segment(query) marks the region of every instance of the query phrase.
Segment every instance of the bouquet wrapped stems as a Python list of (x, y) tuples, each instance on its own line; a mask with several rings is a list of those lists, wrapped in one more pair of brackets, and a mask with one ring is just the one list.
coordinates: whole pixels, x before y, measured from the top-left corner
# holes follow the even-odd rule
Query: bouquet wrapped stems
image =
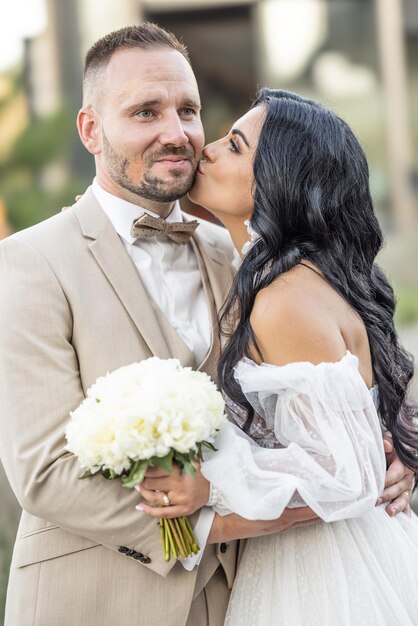
[(161, 519), (158, 522), (160, 529), (164, 559), (169, 562), (171, 555), (177, 560), (180, 556), (183, 558), (197, 554), (200, 548), (197, 541), (193, 530), (187, 517), (179, 517), (181, 518)]

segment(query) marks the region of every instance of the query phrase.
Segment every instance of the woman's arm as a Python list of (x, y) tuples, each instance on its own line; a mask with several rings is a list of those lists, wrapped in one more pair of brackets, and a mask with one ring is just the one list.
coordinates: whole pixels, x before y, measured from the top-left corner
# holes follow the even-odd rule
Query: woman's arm
[(294, 509), (285, 509), (281, 516), (277, 520), (267, 521), (250, 521), (236, 514), (232, 514), (222, 517), (216, 513), (208, 539), (208, 544), (218, 543), (241, 539), (251, 538), (278, 533), (296, 526), (302, 526), (312, 524), (319, 520), (318, 516), (308, 507), (301, 507)]

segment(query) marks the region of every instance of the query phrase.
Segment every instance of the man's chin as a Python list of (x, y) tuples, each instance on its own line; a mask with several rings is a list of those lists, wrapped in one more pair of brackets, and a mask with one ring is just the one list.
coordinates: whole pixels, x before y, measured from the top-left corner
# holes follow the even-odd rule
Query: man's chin
[(162, 181), (147, 181), (147, 185), (143, 187), (142, 194), (144, 197), (158, 201), (165, 202), (171, 202), (180, 198), (188, 194), (192, 187), (194, 180), (194, 174), (192, 179), (190, 176), (187, 180), (178, 181), (178, 179), (174, 178)]
[(149, 189), (145, 191), (141, 194), (144, 198), (155, 201), (160, 202), (172, 202), (177, 200), (189, 193), (189, 187), (182, 187), (174, 188), (172, 187), (168, 189)]

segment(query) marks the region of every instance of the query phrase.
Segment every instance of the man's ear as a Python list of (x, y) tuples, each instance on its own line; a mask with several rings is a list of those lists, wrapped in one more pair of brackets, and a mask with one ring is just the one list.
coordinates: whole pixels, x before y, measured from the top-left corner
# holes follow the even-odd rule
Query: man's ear
[(81, 141), (86, 148), (90, 153), (95, 155), (100, 153), (102, 148), (101, 137), (101, 123), (100, 118), (96, 111), (91, 106), (87, 106), (80, 109), (77, 118), (77, 127)]

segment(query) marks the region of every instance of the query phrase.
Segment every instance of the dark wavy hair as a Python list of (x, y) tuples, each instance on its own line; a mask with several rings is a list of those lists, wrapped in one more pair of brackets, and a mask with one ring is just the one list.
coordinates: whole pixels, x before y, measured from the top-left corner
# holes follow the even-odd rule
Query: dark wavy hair
[(234, 378), (233, 368), (242, 357), (251, 357), (255, 349), (262, 360), (250, 323), (250, 315), (258, 292), (303, 260), (312, 262), (321, 272), (330, 285), (350, 304), (363, 320), (370, 344), (375, 381), (379, 390), (379, 411), (383, 424), (391, 433), (396, 451), (402, 463), (418, 472), (416, 407), (407, 401), (407, 389), (413, 374), (413, 358), (400, 346), (394, 326), (395, 299), (393, 291), (382, 271), (374, 262), (383, 242), (382, 233), (374, 212), (369, 188), (367, 160), (357, 140), (347, 124), (335, 114), (319, 104), (287, 91), (262, 89), (251, 107), (264, 106), (265, 115), (253, 164), (254, 184), (254, 208), (250, 223), (261, 237), (245, 257), (238, 271), (230, 293), (221, 313), (220, 321), (222, 332), (228, 339), (220, 359), (218, 371), (220, 385), (231, 399), (247, 409), (249, 415), (244, 429), (250, 428), (254, 413)]

